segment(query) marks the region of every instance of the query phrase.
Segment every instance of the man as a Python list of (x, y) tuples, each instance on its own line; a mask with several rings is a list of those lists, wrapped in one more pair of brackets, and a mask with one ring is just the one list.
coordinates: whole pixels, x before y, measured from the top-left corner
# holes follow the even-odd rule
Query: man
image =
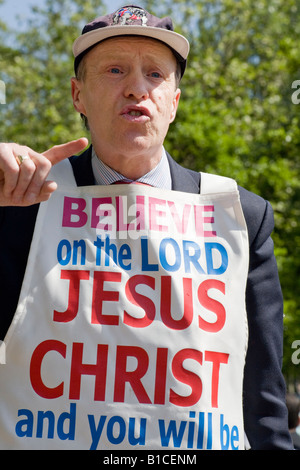
[[(238, 186), (232, 180), (196, 173), (181, 167), (164, 151), (163, 144), (169, 125), (175, 118), (180, 96), (179, 82), (184, 72), (189, 49), (188, 40), (174, 32), (170, 18), (158, 19), (139, 7), (125, 6), (113, 14), (98, 18), (86, 26), (73, 46), (76, 77), (71, 80), (74, 106), (90, 129), (92, 145), (81, 156), (68, 157), (82, 150), (88, 143), (83, 139), (50, 149), (42, 155), (16, 144), (0, 145), (1, 259), (1, 332), (7, 360), (0, 370), (2, 404), (0, 411), (2, 448), (167, 449), (245, 449), (248, 440), (252, 449), (291, 449), (285, 402), (285, 386), (281, 371), (282, 339), (282, 298), (270, 235), (273, 228), (272, 211), (268, 202)], [(139, 183), (119, 186), (116, 182)]]

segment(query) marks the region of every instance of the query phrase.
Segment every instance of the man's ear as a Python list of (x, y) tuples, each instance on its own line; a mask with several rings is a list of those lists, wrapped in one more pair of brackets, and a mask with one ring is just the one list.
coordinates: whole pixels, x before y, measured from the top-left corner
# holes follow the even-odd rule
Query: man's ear
[(82, 81), (81, 81), (74, 77), (72, 77), (71, 80), (71, 90), (74, 108), (81, 114), (86, 115), (86, 112), (84, 104), (82, 98), (82, 92), (81, 94), (82, 86)]
[(175, 119), (178, 107), (181, 94), (181, 90), (178, 88), (175, 92), (173, 100), (173, 105), (170, 118), (170, 123), (172, 123)]

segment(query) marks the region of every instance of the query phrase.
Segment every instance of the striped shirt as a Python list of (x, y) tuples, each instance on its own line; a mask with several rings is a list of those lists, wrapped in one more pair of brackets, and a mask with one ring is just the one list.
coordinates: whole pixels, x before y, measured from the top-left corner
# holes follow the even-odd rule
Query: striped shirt
[[(171, 175), (169, 165), (166, 154), (165, 150), (163, 149), (162, 157), (158, 165), (148, 173), (136, 180), (138, 182), (144, 183), (161, 189), (167, 189), (171, 190), (172, 186)], [(92, 152), (92, 167), (95, 180), (96, 184), (101, 185), (109, 185), (121, 180), (128, 182), (133, 181), (126, 178), (122, 175), (113, 169), (108, 166), (102, 161), (98, 158), (93, 147)]]

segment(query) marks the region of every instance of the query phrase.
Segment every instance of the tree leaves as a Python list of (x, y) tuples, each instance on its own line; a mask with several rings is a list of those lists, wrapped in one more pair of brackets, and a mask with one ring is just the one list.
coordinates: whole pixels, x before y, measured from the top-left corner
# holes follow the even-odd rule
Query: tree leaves
[(102, 3), (95, 0), (87, 2), (82, 2), (78, 0), (47, 0), (44, 7), (34, 7), (26, 29), (14, 35), (14, 48), (8, 47), (1, 51), (1, 73), (0, 77), (6, 84), (7, 95), (6, 97), (7, 105), (0, 108), (1, 115), (0, 130), (1, 140), (14, 141), (28, 145), (38, 151), (42, 151), (50, 146), (81, 137), (85, 132), (79, 116), (74, 110), (71, 98), (70, 78), (74, 75), (73, 65), (72, 46), (74, 39), (80, 35), (82, 28), (88, 19), (103, 14), (104, 9)]

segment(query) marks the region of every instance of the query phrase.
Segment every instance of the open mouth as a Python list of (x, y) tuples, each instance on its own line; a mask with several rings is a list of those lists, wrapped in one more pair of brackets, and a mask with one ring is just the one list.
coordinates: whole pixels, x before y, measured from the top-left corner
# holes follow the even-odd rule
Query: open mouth
[(131, 122), (144, 123), (148, 121), (149, 121), (151, 116), (149, 111), (146, 108), (134, 106), (128, 106), (122, 110), (121, 115), (126, 119)]
[(141, 116), (144, 114), (140, 111), (136, 111), (132, 110), (133, 111), (129, 111), (128, 114), (131, 116), (138, 116), (136, 117)]

